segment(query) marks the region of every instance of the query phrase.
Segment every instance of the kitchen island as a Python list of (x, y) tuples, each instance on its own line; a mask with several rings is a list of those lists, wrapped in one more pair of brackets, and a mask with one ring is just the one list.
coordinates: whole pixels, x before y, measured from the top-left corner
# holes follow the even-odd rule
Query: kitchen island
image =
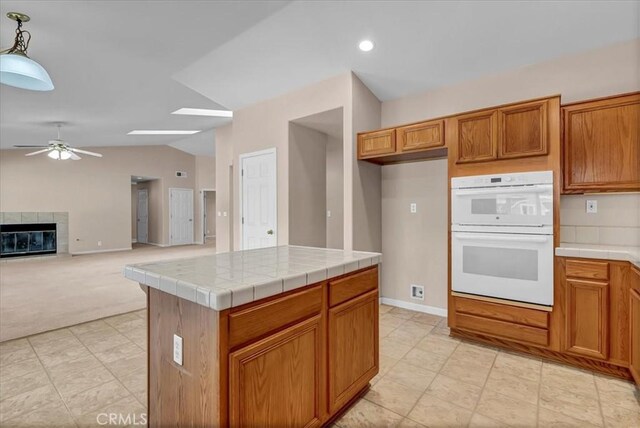
[(126, 266), (124, 276), (139, 283), (147, 294), (148, 320), (148, 426), (315, 427), (329, 423), (367, 390), (369, 382), (378, 372), (378, 268), (381, 254), (294, 246), (281, 246), (163, 262)]

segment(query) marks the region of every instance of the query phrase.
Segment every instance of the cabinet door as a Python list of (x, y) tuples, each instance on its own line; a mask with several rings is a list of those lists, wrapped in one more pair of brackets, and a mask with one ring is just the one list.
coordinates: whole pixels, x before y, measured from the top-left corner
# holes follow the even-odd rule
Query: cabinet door
[(318, 315), (229, 354), (229, 412), (231, 427), (311, 427), (320, 426), (322, 416), (320, 396), (324, 394), (323, 369), (322, 317)]
[(378, 320), (378, 292), (375, 290), (329, 309), (328, 347), (329, 361), (329, 411), (333, 413), (354, 397), (377, 374), (379, 365)]
[(360, 134), (358, 136), (358, 158), (362, 159), (370, 157), (374, 157), (387, 154), (391, 154), (396, 152), (396, 136), (395, 129), (384, 130)]
[(497, 158), (497, 146), (498, 132), (497, 111), (493, 110), (468, 114), (457, 117), (457, 163), (461, 163), (493, 160)]
[(404, 152), (440, 147), (444, 146), (444, 120), (438, 120), (401, 127), (396, 129), (399, 146), (399, 151)]
[(563, 147), (564, 163), (564, 189), (569, 191), (574, 190), (631, 190), (640, 189), (640, 94), (570, 105), (562, 109), (563, 115), (564, 143)]
[(548, 101), (544, 100), (521, 104), (505, 108), (499, 109), (499, 143), (498, 158), (515, 158), (531, 156), (546, 155), (548, 151), (547, 110)]
[(607, 359), (608, 355), (608, 283), (573, 279), (566, 279), (566, 285), (567, 295), (566, 299), (567, 309), (566, 327), (567, 351), (571, 353), (598, 359)]
[(640, 386), (640, 272), (632, 268), (632, 286), (638, 287), (630, 291), (630, 309), (629, 316), (630, 322), (629, 326), (630, 342), (629, 368), (635, 382)]

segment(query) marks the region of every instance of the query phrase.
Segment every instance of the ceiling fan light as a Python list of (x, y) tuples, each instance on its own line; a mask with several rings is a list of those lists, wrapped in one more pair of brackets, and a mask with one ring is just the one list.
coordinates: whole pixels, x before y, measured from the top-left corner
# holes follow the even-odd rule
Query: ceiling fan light
[(53, 159), (58, 160), (60, 159), (60, 152), (57, 150), (52, 150), (46, 155), (49, 157)]
[(40, 64), (24, 55), (18, 54), (0, 54), (0, 83), (24, 89), (39, 91), (49, 91), (55, 89), (50, 77), (46, 70)]
[(63, 160), (67, 160), (71, 158), (71, 153), (65, 150), (66, 151), (60, 151), (60, 159)]

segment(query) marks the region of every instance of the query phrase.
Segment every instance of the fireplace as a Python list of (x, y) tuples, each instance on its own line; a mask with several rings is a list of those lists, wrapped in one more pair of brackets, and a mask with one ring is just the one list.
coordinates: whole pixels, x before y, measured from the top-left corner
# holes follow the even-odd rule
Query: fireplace
[(0, 258), (49, 254), (54, 254), (57, 252), (56, 223), (26, 223), (22, 224), (6, 224), (0, 225)]

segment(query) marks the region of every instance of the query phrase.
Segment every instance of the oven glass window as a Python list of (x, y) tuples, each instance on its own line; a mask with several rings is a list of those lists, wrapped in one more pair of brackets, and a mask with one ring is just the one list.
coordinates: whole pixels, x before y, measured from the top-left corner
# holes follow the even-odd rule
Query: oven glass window
[(471, 274), (513, 279), (534, 281), (538, 281), (538, 251), (530, 249), (501, 248), (474, 246), (463, 246), (463, 265), (462, 269), (464, 273)]

